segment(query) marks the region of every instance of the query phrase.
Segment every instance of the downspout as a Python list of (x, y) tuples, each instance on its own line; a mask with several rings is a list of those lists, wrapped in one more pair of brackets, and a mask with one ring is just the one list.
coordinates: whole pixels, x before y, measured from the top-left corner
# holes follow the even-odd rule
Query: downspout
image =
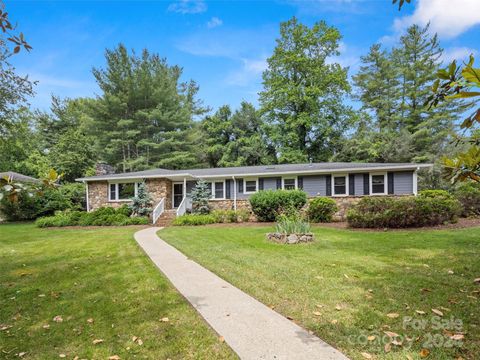
[(89, 193), (88, 182), (86, 181), (84, 181), (84, 183), (86, 186), (86, 211), (89, 212), (90, 210), (89, 197)]
[(419, 169), (419, 167), (417, 167), (413, 174), (413, 194), (416, 196), (418, 192), (418, 177), (417, 172)]
[(234, 211), (238, 210), (237, 209), (236, 193), (237, 189), (235, 176), (232, 176), (233, 181), (234, 193)]

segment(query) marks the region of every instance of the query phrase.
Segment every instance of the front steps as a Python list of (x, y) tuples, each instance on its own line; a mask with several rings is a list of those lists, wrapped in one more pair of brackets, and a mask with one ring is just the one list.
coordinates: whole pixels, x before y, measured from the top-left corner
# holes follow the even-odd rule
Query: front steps
[(176, 211), (175, 209), (171, 209), (169, 210), (165, 210), (157, 220), (155, 224), (153, 225), (160, 227), (166, 227), (171, 225), (176, 216)]

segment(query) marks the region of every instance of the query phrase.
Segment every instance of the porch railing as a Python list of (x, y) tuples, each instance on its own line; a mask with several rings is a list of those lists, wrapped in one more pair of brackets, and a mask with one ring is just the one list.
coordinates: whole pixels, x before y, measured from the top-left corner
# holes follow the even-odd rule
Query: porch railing
[(181, 202), (176, 211), (176, 216), (181, 216), (185, 214), (186, 212), (186, 207), (187, 203), (186, 201), (186, 197), (184, 196)]
[(152, 223), (155, 224), (156, 222), (165, 210), (165, 198), (162, 198), (159, 202), (154, 209), (152, 213)]

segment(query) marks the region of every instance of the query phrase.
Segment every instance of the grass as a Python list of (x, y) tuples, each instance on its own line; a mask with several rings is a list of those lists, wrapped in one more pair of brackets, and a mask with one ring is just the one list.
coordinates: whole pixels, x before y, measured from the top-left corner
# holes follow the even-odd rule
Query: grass
[[(317, 240), (313, 243), (302, 245), (284, 245), (267, 242), (265, 233), (274, 229), (260, 226), (239, 226), (223, 227), (207, 226), (203, 227), (171, 227), (160, 231), (158, 235), (193, 259), (285, 316), (289, 317), (339, 349), (353, 359), (363, 359), (362, 351), (379, 359), (421, 359), (420, 353), (425, 347), (430, 351), (429, 359), (473, 359), (480, 354), (480, 325), (479, 286), (473, 280), (480, 277), (480, 228), (456, 230), (423, 230), (380, 232), (366, 232), (317, 227), (312, 227)], [(401, 346), (392, 345), (388, 353), (384, 348), (390, 339), (384, 331), (394, 332), (400, 335)], [(465, 339), (454, 342), (449, 338), (454, 334)], [(443, 317), (438, 317), (431, 309), (441, 310)], [(403, 322), (410, 316), (415, 322)], [(437, 328), (440, 318), (443, 323)]]
[[(0, 225), (0, 359), (18, 359), (20, 353), (26, 353), (21, 359), (54, 359), (65, 353), (66, 358), (105, 359), (117, 354), (121, 359), (227, 359), (236, 357), (230, 349), (199, 316), (142, 252), (133, 239), (133, 234), (139, 228), (49, 229), (39, 229), (30, 224)], [(62, 322), (52, 321), (58, 315), (62, 318)], [(103, 343), (93, 344), (95, 339), (102, 339)], [(133, 340), (137, 336), (143, 343)], [(169, 321), (160, 321), (166, 317)]]

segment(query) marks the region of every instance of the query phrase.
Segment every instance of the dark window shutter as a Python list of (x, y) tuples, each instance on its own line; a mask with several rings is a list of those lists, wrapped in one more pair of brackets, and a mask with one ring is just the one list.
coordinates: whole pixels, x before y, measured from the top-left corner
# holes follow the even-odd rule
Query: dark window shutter
[(281, 189), (282, 187), (282, 178), (277, 178), (276, 181), (276, 187), (277, 189)]
[(239, 178), (241, 179), (237, 179), (238, 185), (238, 191), (239, 193), (243, 193), (243, 179)]
[(349, 195), (355, 195), (355, 174), (349, 174)]
[(326, 175), (326, 194), (327, 196), (331, 196), (332, 194), (332, 176), (330, 175)]
[(263, 178), (259, 178), (258, 182), (259, 190), (263, 190), (264, 188), (264, 180)]
[(370, 191), (369, 193), (369, 174), (365, 174), (363, 175), (364, 181), (364, 195), (369, 195)]
[(231, 180), (229, 179), (228, 178), (225, 182), (225, 193), (226, 191), (225, 197), (226, 199), (230, 199), (231, 197), (230, 189), (231, 185)]
[(388, 194), (394, 194), (394, 173), (392, 172), (388, 172), (387, 176), (388, 180)]
[(301, 177), (299, 176), (297, 180), (298, 189), (304, 190), (303, 189), (303, 177)]

